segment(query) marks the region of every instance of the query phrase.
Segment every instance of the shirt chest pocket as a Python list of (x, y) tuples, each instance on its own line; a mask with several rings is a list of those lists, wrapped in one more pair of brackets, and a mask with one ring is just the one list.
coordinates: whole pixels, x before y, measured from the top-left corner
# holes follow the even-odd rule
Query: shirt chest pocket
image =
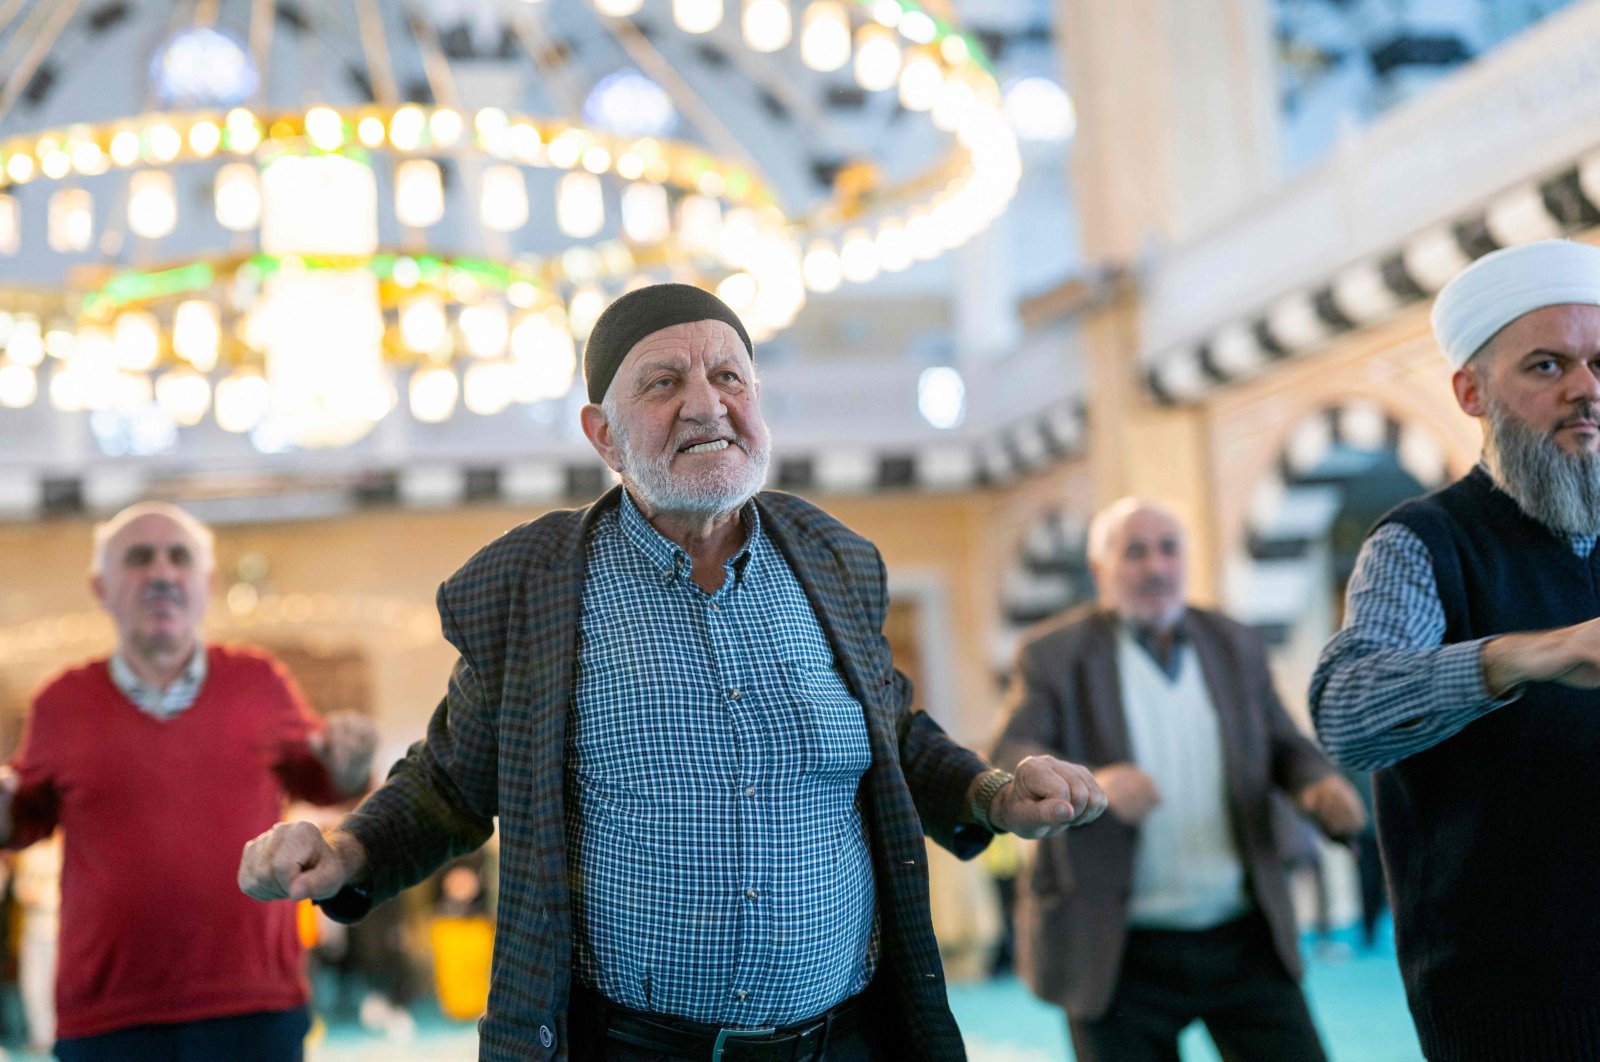
[(779, 728), (790, 727), (786, 738), (796, 748), (803, 773), (855, 781), (870, 765), (870, 748), (862, 706), (856, 701), (838, 670), (819, 659), (785, 660), (780, 664), (776, 694), (779, 701), (775, 715)]

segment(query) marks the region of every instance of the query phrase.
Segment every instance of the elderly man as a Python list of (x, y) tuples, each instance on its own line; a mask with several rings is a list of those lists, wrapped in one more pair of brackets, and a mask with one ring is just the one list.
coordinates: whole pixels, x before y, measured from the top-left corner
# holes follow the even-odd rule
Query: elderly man
[(1312, 681), (1312, 709), (1319, 733), (1332, 755), (1351, 768), (1375, 771), (1376, 816), (1407, 994), (1424, 1052), (1433, 1061), (1600, 1059), (1600, 824), (1593, 815), (1600, 793), (1594, 761), (1600, 731), (1600, 555), (1593, 549), (1600, 531), (1600, 249), (1554, 239), (1494, 252), (1469, 267), (1440, 293), (1433, 311), (1434, 333), (1455, 370), (1452, 381), (1460, 408), (1483, 423), (1483, 460), (1458, 482), (1388, 513), (1364, 543), (1348, 591), (1345, 628), (1327, 645)]
[(1095, 817), (1104, 800), (1085, 769), (1040, 756), (1019, 765), (1014, 779), (952, 743), (929, 717), (909, 710), (909, 683), (894, 669), (881, 627), (886, 611), (883, 564), (873, 547), (810, 504), (761, 489), (770, 456), (750, 341), (737, 316), (700, 289), (666, 283), (629, 292), (606, 310), (587, 341), (584, 432), (623, 484), (583, 511), (553, 513), (500, 537), (442, 586), (438, 600), (444, 631), (461, 655), (427, 736), (339, 829), (325, 836), (305, 823), (279, 827), (251, 845), (241, 861), (240, 885), (256, 898), (332, 897), (328, 910), (348, 917), (419, 879), (445, 859), (482, 843), (498, 815), (502, 861), (496, 956), (480, 1055), (489, 1062), (535, 1059), (961, 1059), (965, 1054), (948, 1006), (930, 918), (923, 832), (963, 857), (978, 853), (996, 828), (1037, 836)]
[(1225, 1059), (1275, 1062), (1322, 1059), (1322, 1049), (1298, 984), (1301, 962), (1272, 803), (1274, 790), (1288, 794), (1333, 837), (1353, 836), (1365, 820), (1358, 796), (1292, 724), (1275, 694), (1259, 636), (1215, 612), (1186, 606), (1185, 533), (1175, 515), (1158, 505), (1129, 497), (1100, 512), (1090, 526), (1089, 555), (1100, 601), (1047, 622), (1021, 647), (995, 761), (1004, 765), (1035, 754), (1064, 756), (1091, 766), (1109, 800), (1109, 814), (1094, 825), (1043, 841), (1025, 878), (1018, 919), (1019, 968), (1037, 995), (1064, 1008), (1079, 1062), (1176, 1062), (1178, 1034), (1196, 1018), (1204, 1022)]
[(298, 1061), (308, 1022), (308, 992), (292, 908), (265, 909), (239, 896), (232, 884), (238, 847), (279, 819), (285, 795), (332, 804), (366, 788), (376, 735), (369, 721), (346, 714), (318, 721), (281, 665), (260, 652), (200, 643), (198, 631), (214, 581), (212, 533), (189, 514), (168, 504), (147, 503), (128, 508), (95, 530), (91, 588), (114, 622), (118, 643), (114, 655), (62, 673), (37, 694), (18, 753), (0, 786), (0, 840), (21, 848), (61, 827), (64, 845), (57, 982), (58, 1056), (64, 1062), (166, 1062), (199, 1058), (262, 1062)]

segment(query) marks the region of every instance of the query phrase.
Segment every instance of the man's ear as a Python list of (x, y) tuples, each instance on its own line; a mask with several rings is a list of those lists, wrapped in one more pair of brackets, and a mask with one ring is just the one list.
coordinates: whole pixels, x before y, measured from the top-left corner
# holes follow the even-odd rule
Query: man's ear
[(97, 601), (104, 605), (106, 599), (105, 586), (103, 576), (96, 574), (89, 577), (89, 586)]
[(614, 433), (601, 406), (590, 402), (582, 408), (580, 415), (581, 426), (586, 437), (607, 466), (615, 472), (621, 472), (620, 453), (616, 445)]
[(1487, 405), (1483, 382), (1485, 367), (1470, 363), (1456, 370), (1452, 377), (1452, 386), (1460, 408), (1470, 416), (1481, 418), (1487, 414)]

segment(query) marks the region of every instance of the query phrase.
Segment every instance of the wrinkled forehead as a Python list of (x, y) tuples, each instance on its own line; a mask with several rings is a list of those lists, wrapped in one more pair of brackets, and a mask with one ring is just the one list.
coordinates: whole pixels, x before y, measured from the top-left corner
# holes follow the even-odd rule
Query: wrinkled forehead
[(702, 358), (709, 366), (723, 364), (730, 360), (749, 363), (749, 355), (736, 330), (724, 321), (708, 319), (669, 326), (650, 333), (634, 344), (625, 357), (618, 371), (619, 377), (633, 374), (644, 367), (660, 363), (684, 364)]
[(200, 556), (202, 552), (200, 544), (183, 524), (164, 515), (153, 513), (136, 518), (117, 531), (108, 544), (108, 560), (115, 562), (122, 560), (130, 550), (139, 547), (162, 550), (177, 546), (185, 547), (193, 556)]
[(1113, 535), (1113, 541), (1120, 551), (1134, 544), (1150, 545), (1173, 540), (1181, 548), (1185, 541), (1184, 529), (1174, 516), (1158, 508), (1141, 508), (1130, 513)]

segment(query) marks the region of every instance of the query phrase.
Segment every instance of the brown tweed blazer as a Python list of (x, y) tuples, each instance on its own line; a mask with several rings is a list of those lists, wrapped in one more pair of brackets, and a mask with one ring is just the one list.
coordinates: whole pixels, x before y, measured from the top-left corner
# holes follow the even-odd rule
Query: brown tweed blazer
[[(594, 516), (619, 502), (619, 487), (585, 510), (554, 512), (505, 534), (482, 550), (440, 587), (438, 602), (444, 633), (461, 654), (426, 735), (345, 823), (365, 845), (372, 867), (366, 887), (375, 903), (420, 880), (446, 860), (483, 843), (498, 816), (501, 842), (500, 888), (491, 994), (480, 1037), (483, 1062), (565, 1059), (571, 955), (571, 924), (563, 820), (564, 742), (581, 624), (585, 541)], [(864, 707), (874, 759), (861, 784), (861, 801), (872, 843), (882, 935), (882, 963), (873, 991), (881, 993), (880, 1021), (909, 1057), (936, 1062), (965, 1059), (961, 1037), (950, 1012), (930, 914), (924, 833), (964, 858), (979, 853), (991, 836), (979, 827), (958, 824), (968, 786), (986, 764), (952, 742), (929, 716), (909, 711), (910, 682), (894, 669), (882, 626), (887, 607), (884, 566), (875, 548), (814, 506), (788, 495), (768, 491), (757, 497), (762, 523), (804, 586), (849, 687)]]
[[(1217, 613), (1191, 608), (1184, 618), (1219, 719), (1230, 821), (1252, 896), (1269, 923), (1278, 954), (1291, 977), (1301, 976), (1298, 932), (1283, 872), (1283, 840), (1273, 807), (1273, 790), (1292, 793), (1334, 770), (1287, 716), (1273, 687), (1262, 640), (1254, 631)], [(1106, 1012), (1116, 987), (1123, 951), (1138, 831), (1107, 813), (1095, 822), (1040, 842), (1020, 881), (1017, 932), (1019, 971), (1038, 997), (1063, 1007), (1075, 1018), (1094, 1019)], [(993, 760), (1008, 767), (1029, 754), (1047, 753), (1095, 768), (1132, 759), (1117, 666), (1116, 619), (1112, 613), (1089, 605), (1043, 623), (1022, 644), (1007, 700), (1008, 712)]]

